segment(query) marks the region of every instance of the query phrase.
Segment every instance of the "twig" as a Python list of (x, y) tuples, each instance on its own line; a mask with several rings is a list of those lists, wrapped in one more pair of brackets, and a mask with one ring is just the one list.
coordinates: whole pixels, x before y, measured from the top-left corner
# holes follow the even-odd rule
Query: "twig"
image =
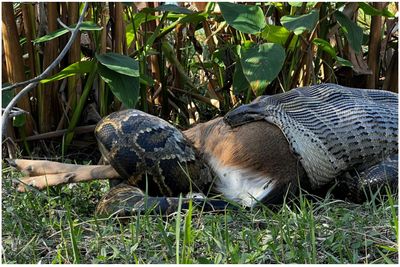
[[(57, 130), (55, 131), (44, 133), (26, 137), (25, 139), (17, 139), (16, 142), (27, 141), (32, 141), (45, 139), (59, 137), (64, 135), (69, 130), (65, 129), (60, 129), (62, 130)], [(75, 133), (78, 134), (88, 133), (93, 132), (96, 126), (97, 125), (86, 125), (84, 126), (76, 127), (75, 129)]]
[[(73, 31), (69, 40), (64, 48), (59, 55), (52, 64), (47, 67), (40, 75), (33, 79), (19, 84), (14, 84), (10, 89), (30, 83), (26, 87), (21, 90), (10, 102), (7, 106), (3, 114), (2, 127), (2, 135), (6, 137), (7, 119), (12, 109), (19, 100), (23, 96), (31, 90), (37, 85), (39, 81), (47, 77), (54, 68), (59, 64), (70, 48), (75, 40), (78, 34), (80, 26), (82, 23), (88, 6), (88, 2), (86, 2), (83, 9), (77, 24)], [(3, 89), (9, 89), (8, 87)]]

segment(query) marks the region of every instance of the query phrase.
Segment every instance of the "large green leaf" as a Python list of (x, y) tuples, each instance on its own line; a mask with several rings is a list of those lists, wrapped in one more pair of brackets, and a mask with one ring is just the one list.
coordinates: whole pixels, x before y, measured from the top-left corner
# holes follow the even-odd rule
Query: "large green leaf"
[[(264, 29), (261, 34), (261, 37), (271, 43), (275, 43), (280, 44), (284, 46), (285, 45), (290, 34), (290, 30), (289, 32), (285, 27), (281, 26), (271, 25), (267, 25)], [(292, 49), (296, 47), (298, 36), (293, 36), (293, 37), (288, 47)]]
[(315, 10), (313, 10), (307, 14), (302, 15), (298, 16), (284, 16), (281, 18), (281, 22), (284, 27), (290, 31), (292, 31), (297, 35), (303, 34), (302, 33), (307, 30), (310, 31), (315, 27), (319, 17), (319, 12)]
[(125, 107), (130, 108), (134, 108), (138, 100), (140, 88), (139, 83), (139, 77), (134, 77), (122, 74), (115, 71), (99, 63), (98, 67), (98, 71), (103, 80), (109, 85), (113, 94), (122, 102)]
[(244, 33), (254, 34), (262, 31), (266, 24), (263, 12), (259, 6), (249, 5), (243, 5), (226, 2), (219, 2), (218, 4), (220, 8), (222, 15), (228, 24), (234, 28)]
[(72, 76), (76, 74), (82, 74), (87, 73), (93, 70), (93, 69), (95, 62), (91, 61), (80, 61), (72, 64), (62, 70), (56, 74), (40, 81), (42, 83), (46, 83), (54, 81), (63, 79), (67, 77)]
[(154, 9), (158, 11), (170, 12), (180, 14), (190, 14), (194, 13), (194, 12), (190, 10), (176, 5), (170, 4), (166, 4), (159, 6)]
[(348, 41), (350, 45), (354, 50), (356, 53), (361, 52), (361, 47), (363, 39), (363, 31), (361, 27), (360, 27), (354, 22), (341, 12), (339, 11), (335, 11), (334, 14), (335, 17), (341, 26), (342, 29), (347, 38)]
[(363, 2), (359, 2), (359, 8), (363, 10), (365, 14), (372, 16), (380, 16), (391, 17), (395, 17), (395, 15), (390, 12), (387, 8), (382, 9), (384, 10), (379, 10), (375, 8), (368, 3)]
[(233, 90), (234, 94), (238, 94), (245, 91), (249, 88), (250, 84), (249, 83), (244, 75), (242, 65), (241, 67), (240, 61), (238, 62), (236, 62), (235, 71), (234, 70), (233, 81)]
[(314, 45), (315, 44), (321, 49), (327, 53), (334, 59), (335, 59), (338, 65), (342, 66), (353, 67), (352, 63), (351, 62), (336, 55), (336, 51), (331, 45), (328, 41), (319, 38), (315, 38), (313, 41)]
[(285, 58), (285, 52), (282, 46), (278, 44), (268, 43), (258, 45), (248, 49), (242, 49), (241, 54), (241, 62), (244, 74), (246, 78), (249, 82), (252, 88), (258, 95), (262, 93), (262, 91), (270, 82), (276, 78), (280, 71), (283, 65)]
[(111, 52), (111, 53), (102, 54), (100, 55), (96, 55), (96, 57), (101, 64), (114, 71), (121, 74), (133, 77), (138, 77), (140, 76), (139, 71), (139, 65), (137, 61), (127, 56)]
[[(37, 43), (49, 41), (61, 36), (69, 32), (69, 30), (65, 28), (62, 28), (43, 36), (32, 41), (35, 43)], [(82, 31), (85, 30), (87, 31), (102, 30), (103, 27), (101, 27), (96, 24), (92, 22), (83, 22), (80, 27), (81, 32)], [(77, 25), (75, 24), (73, 25), (71, 25), (70, 28), (73, 28)]]
[[(291, 6), (296, 7), (302, 7), (304, 2), (302, 1), (298, 1), (300, 2), (288, 2)], [(315, 2), (307, 2), (306, 5), (306, 7), (312, 7), (317, 3)]]

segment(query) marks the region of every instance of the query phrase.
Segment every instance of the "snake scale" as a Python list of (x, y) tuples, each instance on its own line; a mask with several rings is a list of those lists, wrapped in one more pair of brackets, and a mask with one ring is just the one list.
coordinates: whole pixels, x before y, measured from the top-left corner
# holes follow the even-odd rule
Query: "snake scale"
[[(225, 117), (214, 124), (233, 132), (259, 121), (278, 127), (286, 140), (293, 157), (300, 162), (306, 176), (300, 178), (300, 183), (317, 190), (338, 180), (345, 184), (347, 192), (359, 199), (367, 187), (376, 190), (384, 184), (389, 183), (393, 189), (397, 190), (398, 172), (398, 96), (394, 93), (378, 90), (348, 88), (333, 84), (323, 84), (308, 87), (293, 89), (285, 93), (271, 96), (261, 96), (251, 103), (230, 111)], [(197, 144), (201, 138), (206, 138), (211, 130), (206, 127), (194, 126), (202, 130), (196, 135), (184, 134), (173, 126), (161, 119), (137, 110), (130, 109), (114, 113), (106, 117), (98, 123), (95, 133), (102, 154), (121, 176), (121, 183), (113, 188), (100, 202), (97, 209), (97, 213), (128, 212), (146, 210), (154, 206), (164, 213), (170, 212), (178, 207), (180, 193), (197, 192), (207, 193), (212, 189), (217, 189), (213, 185), (225, 179), (226, 172), (222, 172), (217, 168), (212, 156), (204, 154), (205, 149)], [(283, 194), (285, 190), (270, 190), (266, 187), (280, 183), (272, 178), (262, 185), (263, 192), (257, 200), (268, 204), (271, 194)], [(226, 201), (193, 198), (195, 203), (212, 210), (226, 207)], [(240, 180), (240, 175), (229, 173), (230, 176)], [(296, 183), (296, 177), (287, 177), (289, 181)], [(182, 204), (187, 206), (188, 198), (184, 198)], [(271, 154), (275, 151), (265, 151)], [(256, 145), (262, 147), (263, 143)]]

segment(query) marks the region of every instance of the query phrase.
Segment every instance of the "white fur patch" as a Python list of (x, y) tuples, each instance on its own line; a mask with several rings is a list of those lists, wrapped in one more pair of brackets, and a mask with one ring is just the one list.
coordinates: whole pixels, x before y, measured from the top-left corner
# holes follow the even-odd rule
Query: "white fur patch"
[(274, 183), (272, 179), (268, 177), (243, 169), (232, 167), (222, 167), (218, 160), (214, 158), (210, 158), (209, 163), (218, 177), (215, 184), (216, 190), (223, 194), (227, 198), (237, 202), (245, 206), (250, 207), (254, 206), (259, 201), (266, 197), (270, 193), (274, 187)]

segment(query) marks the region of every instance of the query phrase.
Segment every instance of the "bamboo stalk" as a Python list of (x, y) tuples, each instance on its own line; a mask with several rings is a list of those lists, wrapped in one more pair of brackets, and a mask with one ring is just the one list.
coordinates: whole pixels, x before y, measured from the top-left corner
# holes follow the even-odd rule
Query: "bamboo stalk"
[[(379, 52), (380, 54), (381, 36), (383, 24), (382, 16), (372, 16), (371, 18), (370, 35), (368, 51), (368, 56), (367, 63), (369, 68), (373, 74), (367, 75), (366, 88), (377, 88), (378, 84), (379, 76), (378, 78), (379, 72), (380, 59)], [(372, 6), (378, 10), (381, 10), (388, 4), (383, 2), (374, 2)]]
[[(39, 131), (42, 133), (50, 131), (56, 127), (59, 111), (58, 103), (57, 90), (58, 82), (56, 81), (52, 83), (45, 84), (44, 89), (40, 91), (38, 96), (39, 114)], [(57, 38), (52, 40), (45, 43), (44, 51), (43, 64), (44, 68), (48, 67), (54, 60), (58, 54), (58, 48), (59, 42)], [(53, 2), (50, 2), (46, 4), (47, 6), (47, 20), (48, 32), (54, 32), (57, 28), (57, 19), (58, 15), (57, 8), (57, 3)], [(58, 68), (58, 65), (52, 70), (51, 74), (55, 74)]]
[[(23, 86), (21, 84), (28, 85), (23, 88), (10, 102), (4, 110), (3, 113), (3, 118), (8, 118), (13, 108), (19, 100), (26, 96), (26, 94), (32, 90), (39, 82), (41, 80), (47, 77), (55, 66), (57, 66), (64, 57), (75, 39), (78, 33), (80, 27), (83, 21), (84, 15), (88, 7), (88, 3), (85, 4), (78, 22), (73, 31), (73, 33), (65, 47), (63, 49), (51, 65), (42, 72), (41, 74), (34, 78), (24, 82), (18, 83), (3, 89), (10, 90), (19, 86)], [(2, 136), (6, 135), (8, 129), (7, 124), (8, 120), (3, 119), (2, 124)]]
[[(24, 66), (22, 56), (22, 51), (19, 42), (19, 38), (16, 24), (15, 19), (13, 7), (13, 3), (9, 2), (2, 2), (2, 30), (3, 40), (4, 56), (6, 63), (6, 67), (7, 75), (9, 82), (13, 83), (20, 82), (25, 80)], [(24, 96), (17, 102), (17, 106), (26, 111), (31, 113), (31, 108), (29, 98), (28, 96)], [(31, 116), (26, 116), (25, 130), (27, 135), (32, 135), (33, 131), (33, 121)], [(18, 93), (20, 90), (15, 91)]]
[[(107, 23), (107, 15), (109, 12), (108, 8), (107, 8), (105, 3), (100, 3), (101, 7), (100, 18), (100, 23), (103, 27), (101, 31), (100, 40), (100, 46), (99, 53), (102, 54), (106, 53), (107, 47), (107, 27), (105, 27)], [(99, 79), (99, 106), (100, 116), (103, 117), (107, 115), (108, 107), (108, 90), (105, 83), (102, 79)]]
[[(75, 75), (68, 78), (68, 102), (70, 105), (71, 111), (75, 110), (77, 99), (77, 94), (76, 89), (77, 83), (77, 79), (79, 79), (79, 75)], [(79, 32), (77, 38), (73, 43), (69, 52), (68, 63), (71, 64), (76, 62), (80, 60), (80, 34)], [(78, 20), (79, 14), (79, 2), (69, 2), (68, 5), (68, 25), (74, 24)]]

